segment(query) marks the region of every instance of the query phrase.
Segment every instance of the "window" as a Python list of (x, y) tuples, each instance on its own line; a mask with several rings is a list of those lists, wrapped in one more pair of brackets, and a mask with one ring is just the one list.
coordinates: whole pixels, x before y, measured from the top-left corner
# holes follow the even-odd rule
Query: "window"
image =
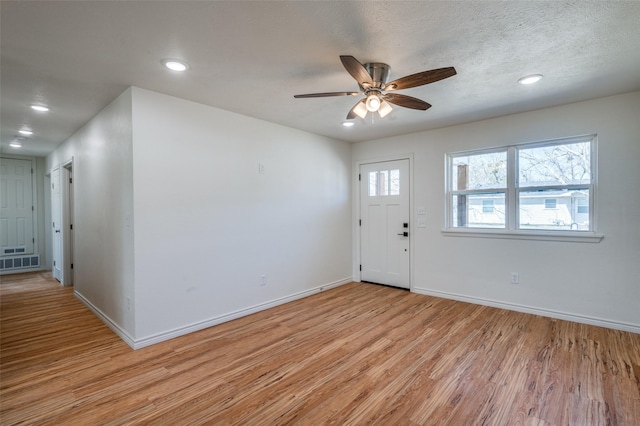
[(369, 172), (369, 196), (392, 196), (400, 194), (400, 182), (399, 169), (390, 170), (374, 171)]
[(551, 141), (523, 144), (470, 152), (448, 154), (446, 159), (447, 169), (447, 219), (446, 230), (467, 232), (480, 231), (484, 233), (498, 232), (518, 235), (547, 234), (551, 231), (567, 231), (574, 234), (585, 233), (594, 233), (594, 215), (593, 202), (595, 191), (596, 135)]
[(544, 200), (544, 205), (545, 209), (555, 209), (557, 206), (557, 200), (554, 198), (548, 198)]
[(577, 201), (577, 214), (588, 214), (589, 212), (588, 198), (579, 198)]
[(490, 200), (492, 199), (488, 200), (482, 200), (482, 213), (493, 213), (494, 211), (494, 200)]

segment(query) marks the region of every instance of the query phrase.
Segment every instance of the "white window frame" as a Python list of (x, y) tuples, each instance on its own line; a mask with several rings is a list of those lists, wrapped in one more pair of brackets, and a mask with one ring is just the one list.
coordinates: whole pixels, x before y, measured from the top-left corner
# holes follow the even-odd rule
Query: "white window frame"
[[(443, 235), (450, 236), (479, 237), (579, 242), (600, 242), (604, 236), (597, 233), (597, 213), (596, 209), (597, 185), (597, 134), (580, 136), (533, 142), (529, 142), (493, 148), (454, 152), (445, 154), (445, 225), (442, 231)], [(518, 151), (524, 149), (584, 142), (589, 142), (591, 151), (590, 156), (591, 179), (589, 184), (559, 185), (519, 187)], [(542, 230), (520, 229), (519, 218), (519, 204), (520, 192), (555, 189), (571, 190), (576, 189), (589, 189), (589, 230)], [(453, 160), (458, 157), (492, 153), (505, 151), (507, 155), (507, 189), (496, 189), (456, 190), (452, 188), (454, 168)], [(492, 192), (505, 192), (505, 229), (456, 227), (453, 226), (453, 196), (457, 194), (468, 194)]]

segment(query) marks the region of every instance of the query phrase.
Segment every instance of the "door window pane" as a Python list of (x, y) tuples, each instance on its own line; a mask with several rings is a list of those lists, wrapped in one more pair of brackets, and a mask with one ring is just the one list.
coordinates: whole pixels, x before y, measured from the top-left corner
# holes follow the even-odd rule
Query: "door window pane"
[(384, 171), (379, 171), (379, 178), (378, 185), (379, 183), (378, 194), (380, 196), (387, 196), (388, 194), (389, 186), (388, 177), (389, 179), (389, 174), (388, 170), (382, 170)]
[(398, 168), (393, 170), (386, 170), (369, 172), (369, 181), (368, 190), (369, 196), (391, 196), (400, 194), (400, 172)]
[(378, 178), (378, 173), (374, 171), (373, 172), (369, 172), (369, 196), (377, 196)]
[(390, 170), (389, 176), (390, 178), (390, 190), (389, 194), (392, 195), (399, 195), (400, 193), (400, 173), (399, 169)]

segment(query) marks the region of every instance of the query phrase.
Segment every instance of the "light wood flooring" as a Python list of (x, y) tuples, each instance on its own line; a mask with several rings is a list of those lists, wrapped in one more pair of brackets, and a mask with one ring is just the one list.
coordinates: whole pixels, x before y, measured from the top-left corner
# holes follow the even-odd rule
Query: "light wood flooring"
[(131, 424), (193, 425), (202, 424), (272, 425), (287, 424), (314, 425), (334, 424), (425, 425), (640, 425), (640, 335), (419, 295), (382, 286), (354, 283), (134, 352), (73, 297), (73, 289), (60, 287), (47, 273), (33, 273), (0, 277), (1, 317), (0, 424), (114, 425)]

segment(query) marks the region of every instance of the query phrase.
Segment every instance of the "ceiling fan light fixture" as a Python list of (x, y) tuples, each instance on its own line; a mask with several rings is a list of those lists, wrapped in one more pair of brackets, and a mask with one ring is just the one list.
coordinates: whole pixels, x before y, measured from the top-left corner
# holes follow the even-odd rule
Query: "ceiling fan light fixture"
[(366, 109), (371, 112), (376, 112), (380, 108), (381, 102), (380, 97), (376, 94), (369, 94), (371, 95), (367, 96), (366, 103)]
[(21, 135), (27, 136), (31, 136), (33, 135), (33, 131), (29, 129), (25, 128), (18, 131)]
[(379, 110), (378, 108), (378, 113), (381, 118), (383, 118), (390, 113), (393, 109), (391, 106), (391, 104), (383, 100), (380, 105)]
[(535, 74), (531, 75), (525, 76), (518, 80), (519, 83), (524, 85), (528, 85), (533, 84), (541, 80), (543, 76), (540, 74)]
[(173, 71), (179, 72), (183, 72), (189, 69), (189, 65), (185, 62), (180, 60), (174, 59), (163, 59), (161, 62), (163, 66)]
[(10, 142), (9, 146), (13, 148), (14, 148), (18, 149), (22, 147), (22, 143), (16, 140), (15, 140), (11, 142)]
[(366, 106), (364, 101), (361, 101), (354, 107), (353, 112), (358, 116), (363, 119), (366, 117), (368, 110)]

